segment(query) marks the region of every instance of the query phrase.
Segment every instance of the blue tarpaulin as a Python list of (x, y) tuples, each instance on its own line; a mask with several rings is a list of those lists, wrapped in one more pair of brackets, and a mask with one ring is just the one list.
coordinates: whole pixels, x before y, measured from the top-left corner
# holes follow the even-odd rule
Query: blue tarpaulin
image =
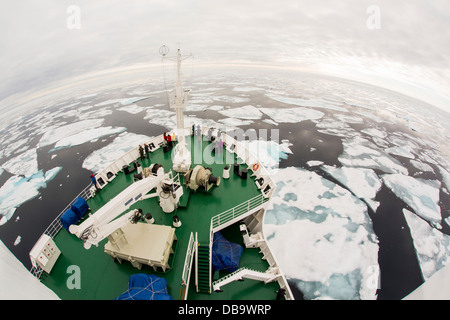
[(87, 211), (89, 208), (89, 207), (86, 201), (82, 197), (78, 197), (74, 202), (71, 207), (72, 211), (81, 219)]
[(239, 266), (239, 262), (243, 249), (239, 244), (233, 243), (229, 241), (222, 236), (220, 232), (214, 233), (212, 252), (212, 265), (215, 271), (222, 270), (226, 270), (230, 272), (233, 272), (237, 270)]
[(69, 227), (70, 225), (78, 223), (79, 219), (78, 215), (72, 210), (70, 209), (68, 209), (61, 215), (60, 220), (63, 226), (66, 230), (69, 230)]
[(118, 297), (117, 296), (116, 300), (172, 300), (172, 297), (168, 293), (167, 287), (167, 283), (166, 279), (158, 277), (154, 275), (149, 275), (142, 273), (139, 274), (131, 275), (129, 279), (128, 290)]

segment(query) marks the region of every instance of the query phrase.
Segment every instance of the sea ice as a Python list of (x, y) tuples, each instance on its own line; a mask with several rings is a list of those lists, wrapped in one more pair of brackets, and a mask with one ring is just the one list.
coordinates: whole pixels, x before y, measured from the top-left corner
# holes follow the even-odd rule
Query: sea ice
[(320, 166), (325, 163), (323, 161), (315, 160), (311, 160), (307, 162), (307, 165), (310, 167)]
[(73, 135), (77, 134), (86, 130), (98, 127), (102, 125), (104, 121), (103, 119), (88, 119), (90, 120), (85, 120), (74, 123), (68, 125), (57, 127), (47, 130), (41, 138), (38, 144), (38, 147), (42, 147), (50, 145), (60, 140)]
[(343, 112), (348, 112), (348, 110), (347, 109), (330, 103), (322, 100), (316, 99), (307, 99), (287, 97), (283, 96), (279, 96), (268, 93), (267, 96), (273, 100), (284, 103), (304, 107), (320, 108)]
[(39, 189), (46, 187), (48, 182), (52, 180), (63, 167), (57, 167), (48, 171), (44, 174), (42, 170), (37, 171), (37, 172), (29, 177), (25, 177), (16, 175), (8, 179), (0, 189), (0, 217), (1, 215), (0, 225), (4, 224), (12, 217), (19, 206), (27, 201), (32, 199), (39, 195)]
[(434, 173), (434, 169), (428, 164), (418, 161), (414, 160), (410, 160), (410, 163), (416, 168), (422, 171), (426, 172), (430, 172)]
[(372, 227), (372, 223), (367, 212), (367, 206), (347, 190), (321, 177), (314, 172), (292, 167), (280, 169), (273, 178), (277, 184), (276, 192), (266, 214), (264, 224), (264, 233), (287, 278), (296, 283), (306, 299), (376, 299), (376, 285), (367, 285), (373, 274), (366, 271), (371, 267), (378, 268), (378, 241)]
[(38, 172), (37, 153), (35, 147), (9, 160), (2, 165), (2, 168), (12, 174), (18, 175), (22, 175), (26, 177), (29, 177)]
[(263, 89), (258, 87), (246, 86), (238, 86), (233, 88), (233, 91), (240, 92), (246, 92), (257, 91), (261, 91), (265, 89)]
[(143, 119), (145, 119), (149, 121), (149, 123), (159, 125), (164, 127), (169, 130), (176, 128), (176, 125), (175, 112), (173, 111), (162, 109), (156, 109), (152, 108), (147, 110), (146, 114)]
[(450, 173), (445, 169), (443, 167), (439, 165), (438, 167), (440, 172), (442, 176), (442, 180), (446, 187), (449, 192), (450, 190)]
[(441, 183), (437, 180), (425, 180), (400, 174), (391, 174), (382, 176), (385, 185), (392, 190), (395, 195), (402, 200), (413, 209), (415, 213), (439, 229), (441, 228), (440, 223), (442, 219), (439, 204), (439, 191)]
[(316, 120), (321, 118), (325, 115), (323, 112), (306, 108), (298, 107), (292, 108), (259, 108), (261, 112), (265, 113), (268, 116), (274, 121), (278, 123), (296, 123), (307, 120)]
[(114, 139), (114, 141), (108, 145), (100, 149), (95, 151), (86, 157), (82, 165), (82, 167), (95, 173), (104, 168), (123, 155), (135, 147), (152, 139), (148, 136), (125, 132)]
[(356, 196), (368, 204), (375, 213), (380, 203), (374, 200), (378, 191), (381, 189), (382, 183), (375, 172), (371, 169), (344, 167), (338, 168), (325, 165), (320, 167), (341, 183)]
[(139, 106), (135, 104), (129, 104), (131, 105), (124, 106), (120, 108), (116, 109), (118, 110), (127, 112), (131, 114), (137, 114), (146, 110), (146, 108), (141, 106)]
[(232, 118), (223, 118), (225, 119), (220, 119), (219, 122), (223, 124), (226, 128), (226, 130), (224, 131), (236, 129), (236, 127), (249, 125), (253, 123), (253, 121), (251, 120), (244, 120)]
[(405, 147), (395, 146), (397, 147), (393, 147), (385, 149), (386, 152), (391, 154), (400, 156), (412, 159), (416, 158), (409, 147)]
[(432, 227), (426, 222), (415, 214), (407, 209), (403, 209), (404, 215), (410, 229), (418, 259), (424, 279), (426, 280), (443, 267), (449, 262), (450, 252), (450, 236), (447, 235)]
[(88, 129), (82, 132), (64, 138), (58, 141), (55, 146), (50, 152), (64, 148), (69, 148), (73, 146), (79, 145), (90, 141), (94, 141), (102, 137), (108, 136), (110, 135), (124, 132), (127, 129), (124, 127), (118, 127), (114, 128), (109, 126), (107, 127), (101, 127), (92, 129)]
[(231, 108), (223, 110), (218, 111), (218, 112), (227, 117), (231, 117), (235, 118), (251, 120), (256, 119), (261, 119), (262, 115), (262, 114), (259, 109), (251, 105), (247, 105), (237, 108)]
[(376, 169), (380, 170), (386, 173), (399, 173), (407, 175), (409, 170), (402, 166), (400, 162), (381, 150), (376, 145), (365, 139), (358, 136), (343, 141), (344, 153), (337, 158), (345, 166), (352, 167), (356, 167)]

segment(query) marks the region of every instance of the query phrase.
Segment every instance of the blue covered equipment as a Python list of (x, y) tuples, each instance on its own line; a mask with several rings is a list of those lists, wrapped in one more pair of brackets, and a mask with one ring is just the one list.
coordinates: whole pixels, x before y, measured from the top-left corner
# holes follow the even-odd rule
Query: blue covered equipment
[(131, 275), (129, 281), (128, 290), (115, 299), (118, 300), (172, 300), (172, 297), (168, 293), (167, 287), (167, 283), (166, 279), (153, 275), (149, 275), (142, 273), (139, 274)]
[(85, 214), (89, 209), (89, 207), (86, 201), (82, 197), (78, 197), (71, 206), (71, 208), (67, 210), (61, 215), (60, 220), (63, 227), (67, 230), (69, 230), (69, 226), (73, 224), (77, 224), (81, 218), (83, 218)]
[(212, 252), (212, 265), (215, 271), (224, 270), (231, 272), (238, 270), (240, 258), (243, 251), (243, 247), (238, 244), (230, 242), (222, 236), (220, 232), (214, 233)]
[(84, 217), (85, 213), (89, 210), (89, 207), (86, 201), (86, 200), (81, 197), (78, 197), (74, 202), (71, 207), (72, 210), (80, 219)]

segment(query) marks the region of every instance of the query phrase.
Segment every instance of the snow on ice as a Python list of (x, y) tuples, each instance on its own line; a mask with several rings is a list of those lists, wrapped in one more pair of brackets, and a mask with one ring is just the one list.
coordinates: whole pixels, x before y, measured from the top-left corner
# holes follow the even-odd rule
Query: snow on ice
[(337, 168), (325, 165), (320, 167), (341, 183), (356, 196), (368, 204), (375, 213), (380, 203), (374, 200), (378, 191), (381, 189), (382, 184), (376, 173), (372, 169), (356, 168), (347, 167)]
[(151, 139), (150, 137), (143, 135), (125, 132), (114, 139), (114, 141), (108, 145), (100, 149), (93, 152), (87, 156), (82, 165), (82, 167), (95, 173), (104, 168), (129, 151), (140, 144), (147, 142)]
[(447, 235), (432, 227), (425, 221), (412, 212), (404, 208), (403, 211), (404, 215), (410, 229), (421, 270), (425, 281), (448, 263), (450, 255), (450, 236)]
[(56, 167), (44, 173), (41, 169), (29, 177), (25, 177), (16, 175), (8, 179), (0, 189), (0, 217), (1, 215), (0, 225), (5, 224), (14, 214), (17, 208), (22, 204), (34, 198), (39, 195), (39, 189), (46, 188), (48, 182), (52, 180), (60, 171), (63, 167)]
[(437, 180), (425, 180), (399, 174), (392, 174), (390, 175), (383, 175), (382, 178), (386, 186), (391, 189), (396, 196), (401, 199), (414, 210), (415, 213), (439, 229), (441, 228), (440, 223), (442, 219), (439, 204), (439, 191), (441, 183)]
[(357, 137), (350, 138), (343, 141), (344, 152), (338, 158), (341, 163), (345, 166), (352, 167), (356, 167), (378, 169), (386, 173), (399, 173), (407, 175), (409, 170), (402, 166), (400, 162), (380, 149), (371, 142), (363, 138), (356, 136)]
[(316, 120), (321, 118), (325, 115), (323, 112), (316, 110), (312, 110), (307, 108), (297, 107), (292, 108), (259, 108), (260, 111), (264, 113), (268, 116), (274, 121), (278, 123), (296, 123), (307, 120)]
[(100, 138), (114, 134), (125, 132), (126, 128), (124, 127), (118, 127), (114, 128), (109, 126), (107, 127), (101, 127), (97, 128), (89, 129), (61, 139), (56, 143), (54, 148), (49, 152), (64, 148), (69, 148), (73, 146), (79, 145), (91, 141), (95, 141)]
[(257, 108), (251, 105), (247, 105), (237, 108), (231, 108), (223, 110), (221, 110), (218, 112), (227, 117), (232, 117), (242, 119), (252, 120), (257, 119), (261, 119), (262, 115), (261, 111)]
[(366, 285), (373, 275), (366, 270), (378, 269), (378, 241), (369, 218), (366, 205), (347, 190), (321, 177), (315, 173), (299, 168), (290, 167), (278, 170), (276, 177), (277, 191), (265, 216), (264, 233), (286, 276), (297, 285), (307, 299), (376, 299), (376, 286)]
[(103, 124), (104, 120), (102, 119), (88, 119), (90, 120), (85, 120), (77, 122), (63, 126), (51, 128), (45, 132), (39, 142), (38, 147), (42, 147), (50, 145), (58, 141), (71, 136), (93, 128), (99, 127)]
[(38, 168), (37, 155), (36, 148), (33, 148), (9, 160), (2, 165), (2, 168), (12, 174), (18, 175), (22, 175), (26, 177), (29, 177), (38, 172)]

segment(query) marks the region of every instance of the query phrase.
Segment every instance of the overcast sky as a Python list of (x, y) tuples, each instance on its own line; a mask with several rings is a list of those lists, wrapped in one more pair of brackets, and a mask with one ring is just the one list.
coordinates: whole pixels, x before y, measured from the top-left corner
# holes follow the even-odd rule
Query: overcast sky
[[(41, 89), (53, 83), (87, 73), (142, 63), (160, 63), (158, 49), (163, 43), (173, 48), (177, 43), (196, 56), (196, 63), (219, 63), (234, 62), (293, 67), (303, 70), (324, 73), (385, 86), (427, 101), (450, 112), (450, 2), (446, 0), (257, 0), (189, 0), (160, 0), (134, 1), (102, 0), (90, 1), (38, 0), (2, 1), (0, 13), (0, 98), (3, 109), (10, 102), (6, 97), (32, 89)], [(70, 10), (72, 5), (80, 9), (79, 13)], [(80, 28), (70, 29), (78, 23)], [(377, 18), (377, 7), (379, 11), (379, 25)]]

